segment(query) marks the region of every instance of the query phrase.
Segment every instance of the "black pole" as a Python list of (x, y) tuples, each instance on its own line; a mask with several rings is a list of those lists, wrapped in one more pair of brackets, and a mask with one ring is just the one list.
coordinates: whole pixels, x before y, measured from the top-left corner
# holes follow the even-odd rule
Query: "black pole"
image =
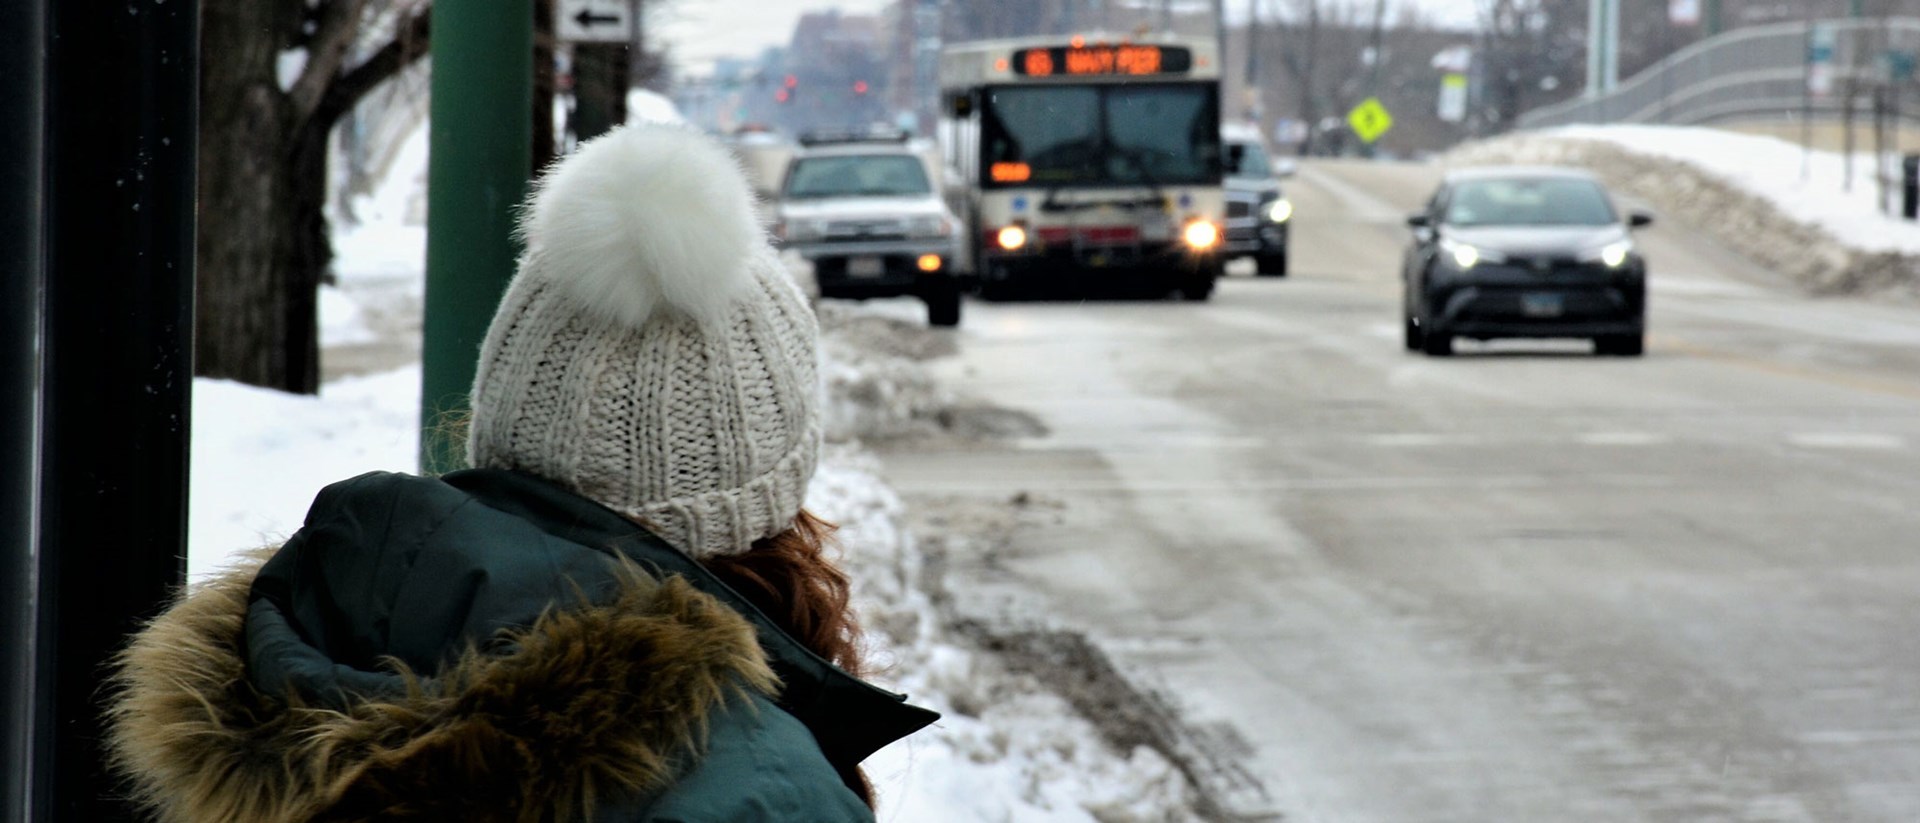
[(52, 673), (50, 730), (51, 798), (35, 809), (34, 821), (115, 821), (136, 819), (102, 768), (100, 693), (102, 667), (143, 619), (153, 615), (184, 576), (194, 254), (198, 41), (197, 0), (127, 3), (80, 0), (46, 0), (50, 30), (46, 104), (46, 264), (42, 400), (38, 665)]
[(39, 306), (44, 260), (42, 205), (43, 123), (45, 83), (45, 0), (0, 0), (0, 60), (0, 158), (0, 227), (0, 283), (0, 427), (0, 468), (5, 477), (0, 496), (0, 559), (0, 823), (27, 823), (36, 797), (44, 795), (44, 775), (35, 769), (37, 731), (45, 725), (44, 703), (36, 698), (35, 609), (39, 567), (35, 517), (38, 480), (37, 421), (40, 335)]

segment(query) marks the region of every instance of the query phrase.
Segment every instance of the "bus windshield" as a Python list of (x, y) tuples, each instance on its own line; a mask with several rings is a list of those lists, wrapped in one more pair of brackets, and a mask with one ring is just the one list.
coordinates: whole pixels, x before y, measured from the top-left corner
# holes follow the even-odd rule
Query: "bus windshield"
[(987, 168), (1016, 166), (1021, 172), (997, 180), (992, 176), (982, 182), (987, 187), (1005, 186), (1218, 184), (1222, 172), (1216, 84), (1182, 83), (1170, 84), (1058, 85), (992, 88), (984, 97), (982, 124), (982, 160)]

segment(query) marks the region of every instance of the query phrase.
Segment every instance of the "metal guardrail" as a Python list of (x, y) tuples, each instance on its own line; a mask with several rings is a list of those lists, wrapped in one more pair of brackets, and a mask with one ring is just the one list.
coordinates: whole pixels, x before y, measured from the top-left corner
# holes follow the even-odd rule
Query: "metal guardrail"
[[(1831, 64), (1833, 94), (1808, 96), (1808, 55), (1813, 26), (1805, 23), (1782, 23), (1736, 30), (1690, 45), (1629, 79), (1607, 94), (1572, 100), (1524, 113), (1517, 122), (1522, 129), (1586, 123), (1664, 123), (1694, 125), (1755, 116), (1800, 116), (1804, 111), (1818, 118), (1838, 116), (1845, 106), (1844, 91), (1852, 83), (1872, 82), (1879, 72), (1875, 56), (1884, 49), (1920, 50), (1920, 18), (1905, 17), (1888, 20), (1854, 18), (1819, 21), (1816, 25), (1833, 29), (1836, 42)], [(1920, 122), (1920, 112), (1903, 115), (1903, 119)]]

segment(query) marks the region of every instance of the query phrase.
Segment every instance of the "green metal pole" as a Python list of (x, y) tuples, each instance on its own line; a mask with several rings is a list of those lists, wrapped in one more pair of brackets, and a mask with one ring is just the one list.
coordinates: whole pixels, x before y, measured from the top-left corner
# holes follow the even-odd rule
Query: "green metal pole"
[(420, 454), (423, 473), (452, 471), (464, 462), (464, 422), (479, 349), (498, 302), (513, 274), (518, 250), (513, 238), (514, 210), (526, 193), (531, 159), (532, 39), (532, 0), (442, 0), (434, 5), (431, 41), (432, 67), (426, 288), (423, 332)]
[(1705, 31), (1706, 36), (1717, 35), (1723, 31), (1722, 16), (1722, 0), (1706, 0), (1705, 7), (1705, 16), (1706, 20)]

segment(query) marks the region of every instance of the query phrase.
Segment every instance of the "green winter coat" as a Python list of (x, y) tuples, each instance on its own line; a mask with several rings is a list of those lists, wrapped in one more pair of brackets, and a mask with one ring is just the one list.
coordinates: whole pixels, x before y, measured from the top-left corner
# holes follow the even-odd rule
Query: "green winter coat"
[(113, 691), (111, 748), (132, 792), (166, 821), (466, 820), (470, 821), (871, 821), (872, 815), (848, 787), (858, 762), (938, 717), (844, 673), (810, 652), (700, 566), (611, 510), (526, 474), (478, 469), (435, 479), (374, 472), (322, 490), (302, 528), (280, 548), (191, 591), (137, 637), (120, 659)]

